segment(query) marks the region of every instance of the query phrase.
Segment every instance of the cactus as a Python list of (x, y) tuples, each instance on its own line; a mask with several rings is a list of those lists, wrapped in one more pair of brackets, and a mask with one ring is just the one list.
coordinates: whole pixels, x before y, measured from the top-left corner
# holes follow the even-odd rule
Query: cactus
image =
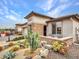
[(38, 47), (39, 45), (39, 37), (38, 33), (34, 32), (31, 31), (33, 30), (28, 30), (27, 41), (28, 41), (30, 46), (31, 52), (35, 51)]
[(16, 55), (17, 54), (11, 51), (9, 51), (5, 53), (3, 57), (3, 59), (13, 59)]

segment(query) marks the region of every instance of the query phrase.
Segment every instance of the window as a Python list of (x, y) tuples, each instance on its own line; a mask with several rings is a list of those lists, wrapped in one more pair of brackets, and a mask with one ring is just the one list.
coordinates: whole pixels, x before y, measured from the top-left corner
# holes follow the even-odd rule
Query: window
[(61, 27), (57, 27), (57, 34), (61, 34)]
[(52, 24), (52, 34), (61, 34), (61, 26), (56, 26), (56, 24)]
[(56, 24), (52, 24), (52, 34), (56, 34)]

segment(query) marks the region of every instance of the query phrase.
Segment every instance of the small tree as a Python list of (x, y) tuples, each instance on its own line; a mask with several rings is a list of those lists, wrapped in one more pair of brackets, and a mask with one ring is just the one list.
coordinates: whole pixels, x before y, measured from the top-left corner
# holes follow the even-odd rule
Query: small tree
[(39, 40), (40, 42), (38, 33), (34, 32), (33, 33), (31, 29), (29, 30), (28, 31), (28, 35), (26, 37), (29, 43), (31, 51), (32, 54), (33, 52), (34, 51), (38, 48), (39, 44)]

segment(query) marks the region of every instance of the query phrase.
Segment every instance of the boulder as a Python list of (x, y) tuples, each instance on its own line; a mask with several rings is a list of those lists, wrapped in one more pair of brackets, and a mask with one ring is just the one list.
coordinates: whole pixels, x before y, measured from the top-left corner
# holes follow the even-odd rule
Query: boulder
[(33, 59), (42, 59), (40, 55), (37, 55), (32, 58)]
[(40, 56), (46, 58), (49, 52), (49, 50), (47, 49), (43, 50), (40, 51)]

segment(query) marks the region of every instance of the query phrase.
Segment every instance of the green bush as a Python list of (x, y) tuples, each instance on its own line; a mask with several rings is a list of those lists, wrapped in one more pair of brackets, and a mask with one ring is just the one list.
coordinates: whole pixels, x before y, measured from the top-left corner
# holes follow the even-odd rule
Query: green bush
[(3, 59), (13, 59), (16, 55), (16, 53), (11, 51), (9, 51), (5, 53), (3, 57)]
[(12, 40), (13, 41), (21, 40), (24, 39), (24, 36), (19, 36), (21, 37), (17, 37)]
[(20, 49), (20, 46), (18, 45), (16, 45), (9, 50), (13, 52), (14, 52)]

